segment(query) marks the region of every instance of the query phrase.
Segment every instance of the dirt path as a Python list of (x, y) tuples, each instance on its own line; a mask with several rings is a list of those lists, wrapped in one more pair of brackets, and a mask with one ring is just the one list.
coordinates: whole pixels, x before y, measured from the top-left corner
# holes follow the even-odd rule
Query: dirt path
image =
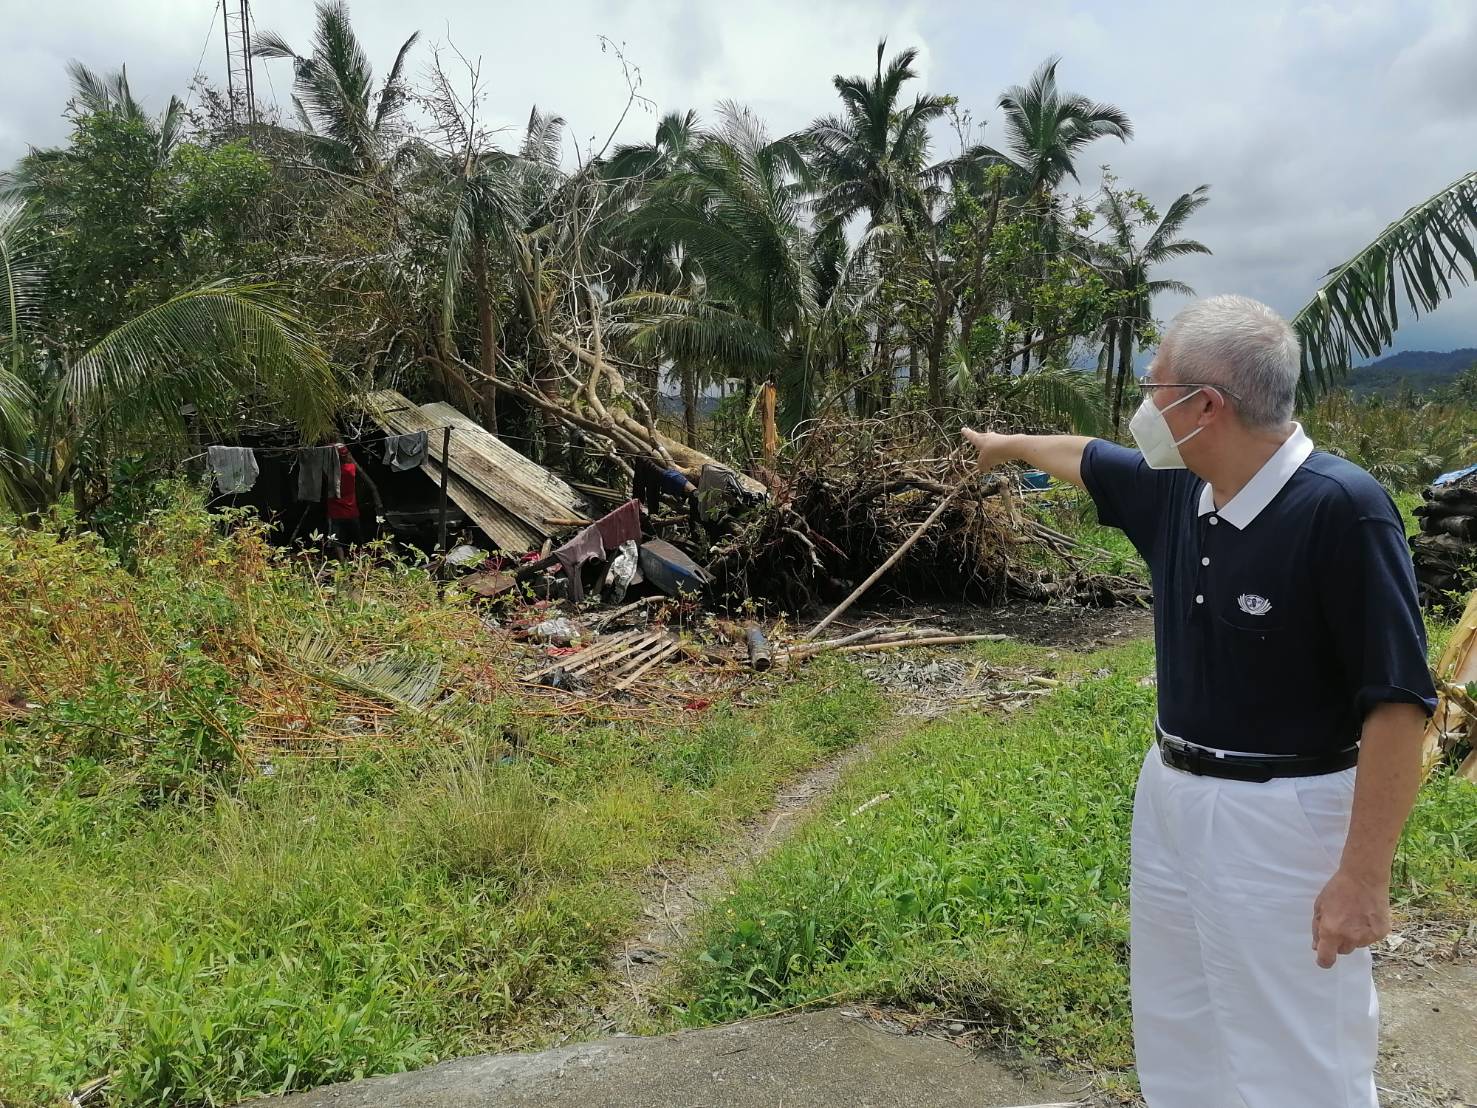
[(1380, 1087), (1383, 1108), (1470, 1108), (1477, 1105), (1477, 961), (1437, 962), (1404, 959), (1387, 961), (1376, 971), (1380, 989), (1382, 1036)]
[[(672, 959), (701, 913), (742, 874), (794, 834), (832, 795), (845, 771), (873, 755), (884, 739), (848, 750), (777, 789), (771, 808), (746, 824), (727, 844), (680, 869), (656, 870), (642, 886), (643, 920), (611, 958), (613, 987), (584, 1029), (592, 1040), (536, 1052), (463, 1058), (417, 1072), (348, 1083), (272, 1101), (284, 1108), (465, 1108), (484, 1105), (718, 1106), (844, 1106), (1018, 1108), (1089, 1108), (1110, 1103), (1095, 1096), (1087, 1079), (974, 1048), (965, 1026), (858, 1007), (829, 1009), (660, 1036), (629, 1035), (655, 1023), (654, 1005), (671, 973)], [(1383, 1018), (1380, 1088), (1384, 1108), (1477, 1108), (1477, 961), (1442, 961), (1414, 931), (1411, 941), (1379, 962)], [(1135, 613), (1053, 610), (1048, 620), (1035, 605), (1023, 620), (1007, 609), (993, 612), (924, 610), (919, 617), (954, 630), (1002, 631), (1038, 645), (1080, 650), (1142, 634), (1148, 619)], [(953, 672), (928, 677), (929, 653), (877, 663), (898, 666), (901, 673), (878, 674), (884, 686), (918, 686), (929, 696), (952, 695), (978, 709), (974, 691)], [(943, 667), (964, 665), (954, 655), (933, 655)]]
[(779, 787), (768, 810), (744, 824), (732, 839), (685, 869), (662, 868), (649, 876), (642, 889), (642, 923), (611, 956), (611, 970), (620, 983), (620, 1000), (604, 1011), (606, 1026), (614, 1031), (638, 1030), (650, 1013), (650, 1003), (668, 976), (672, 955), (683, 947), (690, 928), (704, 907), (722, 895), (737, 877), (787, 840), (830, 796), (844, 773), (873, 754), (875, 741), (854, 746)]
[[(611, 970), (619, 986), (619, 998), (598, 1008), (592, 1032), (637, 1032), (651, 1026), (651, 1003), (669, 979), (673, 953), (681, 949), (700, 911), (723, 894), (737, 877), (786, 841), (812, 813), (825, 804), (848, 769), (872, 756), (879, 742), (875, 740), (847, 750), (778, 788), (770, 808), (744, 825), (727, 843), (686, 867), (657, 869), (643, 883), (641, 923), (611, 956)], [(917, 621), (952, 632), (1001, 632), (1031, 644), (1078, 651), (1147, 634), (1152, 614), (1138, 609), (1099, 609), (1031, 603), (991, 608), (955, 604), (916, 607), (907, 614)], [(891, 694), (905, 716), (935, 717), (965, 707), (980, 711), (992, 705), (981, 697), (994, 685), (1018, 685), (1030, 674), (990, 672), (980, 664), (963, 662), (958, 651), (916, 650), (861, 656), (870, 677)], [(860, 627), (897, 618), (898, 613), (864, 612), (854, 617)], [(1021, 706), (1021, 700), (1006, 700), (1007, 709)]]

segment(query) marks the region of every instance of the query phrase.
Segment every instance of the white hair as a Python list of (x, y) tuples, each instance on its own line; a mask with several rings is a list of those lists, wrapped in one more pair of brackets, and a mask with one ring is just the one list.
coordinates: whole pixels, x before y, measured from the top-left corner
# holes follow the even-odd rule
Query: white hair
[(1300, 367), (1300, 347), (1295, 333), (1287, 321), (1263, 303), (1238, 295), (1219, 295), (1192, 303), (1173, 318), (1165, 333), (1156, 358), (1173, 380), (1223, 385), (1229, 393), (1243, 424), (1252, 429), (1279, 428), (1291, 419)]

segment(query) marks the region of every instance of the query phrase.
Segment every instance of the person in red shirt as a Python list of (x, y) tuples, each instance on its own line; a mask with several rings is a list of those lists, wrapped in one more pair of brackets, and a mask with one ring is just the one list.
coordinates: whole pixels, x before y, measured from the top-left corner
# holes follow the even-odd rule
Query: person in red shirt
[(349, 548), (363, 541), (357, 492), (358, 469), (347, 446), (340, 444), (338, 450), (340, 461), (340, 496), (327, 498), (324, 502), (330, 540), (337, 549), (336, 553), (342, 558)]

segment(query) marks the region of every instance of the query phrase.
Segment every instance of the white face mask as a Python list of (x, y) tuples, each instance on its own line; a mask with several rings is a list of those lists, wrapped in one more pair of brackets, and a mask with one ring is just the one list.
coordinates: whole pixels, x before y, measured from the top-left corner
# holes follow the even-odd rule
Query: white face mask
[(1130, 421), (1129, 430), (1149, 467), (1155, 469), (1181, 469), (1186, 468), (1178, 447), (1199, 433), (1204, 427), (1198, 427), (1182, 438), (1175, 440), (1163, 413), (1195, 396), (1201, 389), (1197, 389), (1160, 410), (1151, 397), (1146, 396)]

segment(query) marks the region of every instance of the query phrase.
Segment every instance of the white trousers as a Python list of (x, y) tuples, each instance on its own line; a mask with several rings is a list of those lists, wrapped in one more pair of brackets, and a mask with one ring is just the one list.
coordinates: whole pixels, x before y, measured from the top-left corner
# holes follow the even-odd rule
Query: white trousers
[(1319, 969), (1311, 943), (1313, 901), (1334, 871), (1349, 826), (1355, 771), (1254, 783), (1193, 775), (1164, 766), (1154, 745), (1142, 767), (1134, 804), (1131, 881), (1131, 986), (1137, 1070), (1150, 1108), (1374, 1108), (1377, 1104), (1373, 1073), (1378, 1046), (1378, 1008), (1369, 949), (1338, 957), (1334, 969)]

